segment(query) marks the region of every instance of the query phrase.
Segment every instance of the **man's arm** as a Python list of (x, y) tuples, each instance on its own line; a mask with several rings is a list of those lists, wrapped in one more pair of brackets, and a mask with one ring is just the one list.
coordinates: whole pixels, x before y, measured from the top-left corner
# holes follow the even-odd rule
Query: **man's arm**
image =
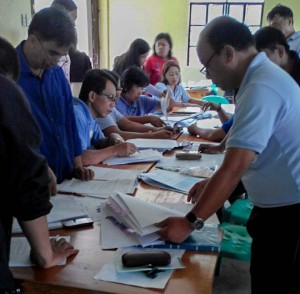
[[(198, 199), (192, 211), (196, 216), (205, 220), (211, 216), (215, 212), (219, 209), (231, 194), (235, 188), (255, 156), (254, 152), (250, 150), (238, 148), (231, 148), (226, 151), (226, 153), (223, 164), (221, 166), (207, 183), (204, 187), (199, 188), (200, 186), (196, 184), (190, 191), (188, 197), (190, 198)], [(171, 217), (158, 224), (161, 228), (159, 232), (164, 239), (179, 243), (185, 240), (192, 231), (189, 221), (184, 217)]]
[(225, 131), (221, 128), (209, 129), (211, 128), (201, 128), (199, 127), (195, 124), (194, 124), (190, 126), (189, 125), (188, 130), (191, 135), (197, 135), (202, 138), (207, 140), (215, 142), (219, 142), (224, 139), (224, 138), (226, 135)]
[(49, 268), (55, 266), (59, 264), (66, 258), (72, 255), (77, 254), (79, 250), (75, 249), (72, 245), (62, 238), (56, 240), (55, 238), (50, 241), (47, 220), (46, 216), (43, 216), (36, 219), (29, 221), (20, 221), (20, 224), (25, 235), (31, 247), (31, 260), (36, 264), (44, 268)]

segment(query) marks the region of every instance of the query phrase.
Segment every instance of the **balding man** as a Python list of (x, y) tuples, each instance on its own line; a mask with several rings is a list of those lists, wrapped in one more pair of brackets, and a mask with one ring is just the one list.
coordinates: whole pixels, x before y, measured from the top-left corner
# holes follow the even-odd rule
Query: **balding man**
[(188, 199), (197, 199), (195, 206), (185, 217), (169, 218), (159, 224), (161, 228), (160, 233), (164, 239), (176, 242), (183, 242), (194, 229), (201, 229), (203, 222), (210, 216), (225, 202), (241, 179), (254, 206), (246, 228), (253, 239), (250, 271), (251, 275), (252, 293), (300, 293), (300, 285), (298, 281), (300, 269), (300, 258), (299, 254), (300, 234), (299, 226), (300, 220), (300, 137), (295, 134), (295, 126), (300, 125), (300, 88), (288, 74), (268, 59), (264, 52), (258, 53), (255, 47), (253, 37), (248, 28), (233, 18), (222, 16), (211, 21), (201, 33), (197, 46), (197, 53), (200, 61), (206, 68), (206, 76), (224, 90), (232, 90), (237, 88), (235, 119), (228, 136), (224, 161), (211, 179), (197, 184), (189, 191)]

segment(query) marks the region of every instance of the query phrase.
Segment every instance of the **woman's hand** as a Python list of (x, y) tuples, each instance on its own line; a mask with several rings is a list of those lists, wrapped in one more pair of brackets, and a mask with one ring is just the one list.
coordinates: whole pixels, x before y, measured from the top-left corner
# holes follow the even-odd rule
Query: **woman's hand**
[(162, 127), (166, 126), (166, 124), (160, 117), (156, 116), (152, 115), (154, 116), (147, 116), (148, 120), (148, 122), (152, 124), (155, 127)]

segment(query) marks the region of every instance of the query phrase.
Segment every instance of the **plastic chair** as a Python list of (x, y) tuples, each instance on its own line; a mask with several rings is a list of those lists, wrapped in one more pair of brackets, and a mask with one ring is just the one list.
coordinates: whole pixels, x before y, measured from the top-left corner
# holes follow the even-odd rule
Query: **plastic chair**
[(251, 213), (253, 206), (253, 205), (248, 198), (244, 198), (246, 199), (238, 199), (227, 208), (224, 212), (224, 216), (223, 221), (229, 223), (237, 224), (242, 225), (246, 225), (247, 222)]
[(222, 96), (212, 95), (207, 95), (209, 96), (205, 96), (201, 99), (208, 102), (211, 102), (219, 104), (229, 104), (229, 102), (226, 98)]
[(249, 262), (251, 257), (251, 247), (252, 239), (248, 233), (246, 227), (241, 225), (232, 224), (224, 222), (219, 226), (223, 231), (223, 238), (222, 238), (220, 251), (217, 262), (215, 276), (219, 276), (220, 272), (221, 262), (222, 258), (225, 257), (239, 260)]

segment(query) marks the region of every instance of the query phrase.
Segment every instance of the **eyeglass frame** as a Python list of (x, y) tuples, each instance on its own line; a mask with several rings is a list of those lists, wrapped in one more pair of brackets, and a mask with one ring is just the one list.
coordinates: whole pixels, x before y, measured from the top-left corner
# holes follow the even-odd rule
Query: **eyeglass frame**
[(103, 93), (98, 93), (94, 91), (95, 94), (99, 96), (103, 95), (104, 96), (106, 97), (111, 101), (116, 103), (118, 101), (119, 97), (115, 95), (115, 96), (112, 94), (108, 94), (101, 92)]
[[(38, 40), (43, 51), (46, 56), (47, 59), (51, 61), (57, 58), (58, 57), (50, 56), (52, 55), (48, 52), (50, 51), (46, 49), (42, 43), (41, 39), (40, 38), (37, 34), (33, 34), (37, 39)], [(61, 55), (57, 53), (59, 52), (56, 52), (56, 55), (61, 56), (58, 59), (57, 63), (59, 63), (59, 62), (62, 57), (66, 57), (65, 58), (64, 62), (60, 65), (58, 66), (63, 67), (68, 61), (68, 56), (67, 54)]]
[(219, 49), (214, 52), (210, 57), (206, 63), (207, 64), (203, 64), (203, 66), (200, 70), (199, 69), (200, 73), (206, 74), (207, 72), (207, 70), (206, 70), (209, 65), (209, 64), (216, 55), (220, 54), (220, 53), (223, 48), (223, 47)]

